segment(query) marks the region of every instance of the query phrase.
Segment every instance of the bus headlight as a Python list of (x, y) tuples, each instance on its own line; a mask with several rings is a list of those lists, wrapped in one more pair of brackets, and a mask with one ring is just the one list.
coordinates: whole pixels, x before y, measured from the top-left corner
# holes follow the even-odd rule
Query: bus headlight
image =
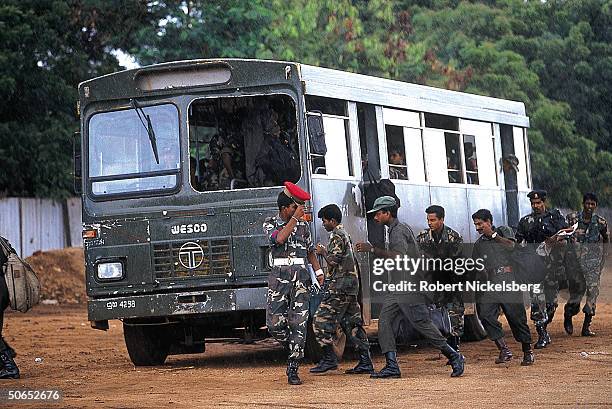
[(101, 280), (115, 280), (123, 278), (123, 266), (121, 262), (104, 262), (97, 265), (97, 278)]

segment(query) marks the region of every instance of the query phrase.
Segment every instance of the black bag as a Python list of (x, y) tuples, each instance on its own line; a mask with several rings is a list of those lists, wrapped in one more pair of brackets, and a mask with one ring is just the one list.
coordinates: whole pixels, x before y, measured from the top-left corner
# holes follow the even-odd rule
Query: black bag
[(543, 282), (547, 273), (545, 257), (538, 255), (532, 245), (524, 247), (517, 244), (510, 255), (510, 260), (515, 278), (518, 282), (526, 284), (535, 284)]
[[(409, 344), (415, 341), (423, 338), (422, 334), (415, 329), (411, 322), (400, 314), (392, 324), (396, 339), (399, 344)], [(432, 304), (431, 304), (427, 306), (430, 314), (430, 318), (433, 323), (438, 329), (444, 337), (450, 336), (451, 330), (451, 325), (448, 311), (444, 306), (438, 307)]]
[(364, 186), (364, 195), (366, 210), (368, 211), (372, 209), (377, 198), (384, 196), (391, 196), (395, 199), (399, 209), (400, 205), (400, 199), (395, 193), (395, 185), (388, 179), (384, 179), (376, 181), (369, 169), (366, 169), (365, 172), (368, 178), (368, 182)]

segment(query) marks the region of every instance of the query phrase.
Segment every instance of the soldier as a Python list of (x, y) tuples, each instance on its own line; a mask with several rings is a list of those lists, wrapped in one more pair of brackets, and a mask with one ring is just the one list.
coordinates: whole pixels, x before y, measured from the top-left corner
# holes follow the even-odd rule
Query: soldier
[(557, 209), (547, 209), (545, 204), (546, 196), (546, 191), (536, 189), (528, 194), (533, 212), (520, 219), (515, 239), (519, 243), (526, 243), (536, 246), (544, 242), (553, 249), (546, 259), (547, 270), (543, 285), (544, 291), (538, 294), (532, 292), (531, 319), (535, 324), (538, 335), (538, 340), (535, 346), (536, 349), (544, 348), (552, 341), (547, 331), (547, 325), (552, 321), (557, 305), (557, 298), (559, 290), (560, 271), (563, 263), (563, 251), (556, 235), (558, 231), (567, 227), (566, 221)]
[[(374, 372), (370, 377), (375, 378), (400, 378), (401, 374), (397, 361), (397, 353), (393, 323), (399, 316), (403, 316), (411, 322), (415, 329), (419, 331), (433, 346), (437, 348), (450, 360), (452, 368), (452, 378), (462, 375), (464, 371), (464, 357), (448, 345), (445, 338), (431, 320), (427, 305), (430, 301), (425, 293), (415, 292), (402, 295), (390, 293), (386, 295), (379, 319), (379, 344), (386, 358), (386, 366), (379, 372)], [(388, 233), (388, 240), (385, 244), (385, 249), (374, 247), (368, 243), (359, 243), (355, 246), (358, 252), (371, 252), (377, 257), (392, 259), (406, 256), (414, 258), (418, 258), (416, 240), (410, 227), (400, 222), (397, 218), (397, 204), (394, 198), (390, 196), (383, 196), (375, 200), (373, 208), (367, 213), (375, 213), (374, 218), (376, 222), (385, 226)], [(410, 272), (413, 282), (418, 281), (422, 272)], [(399, 277), (392, 277), (397, 284)]]
[(569, 334), (573, 333), (572, 317), (578, 313), (581, 300), (586, 288), (586, 300), (583, 310), (585, 316), (581, 333), (582, 336), (592, 336), (596, 334), (589, 329), (596, 307), (596, 301), (599, 294), (600, 277), (607, 255), (607, 248), (609, 241), (606, 219), (594, 213), (598, 204), (597, 196), (593, 193), (586, 193), (583, 197), (583, 211), (570, 213), (566, 218), (569, 225), (578, 224), (574, 238), (578, 270), (583, 275), (584, 285), (578, 287), (577, 291), (570, 291), (570, 300), (566, 303), (564, 313), (564, 330)]
[[(502, 294), (483, 293), (479, 296), (477, 307), (479, 317), (490, 339), (494, 341), (500, 352), (494, 363), (499, 364), (509, 362), (513, 356), (505, 341), (502, 326), (498, 319), (501, 309), (504, 313), (515, 339), (522, 344), (523, 355), (522, 366), (534, 364), (534, 356), (531, 346), (531, 336), (527, 321), (522, 292), (518, 292)], [(510, 262), (510, 254), (515, 245), (515, 238), (512, 229), (506, 226), (494, 227), (491, 212), (486, 209), (481, 209), (471, 215), (477, 232), (481, 235), (475, 242), (472, 255), (472, 260), (483, 259), (485, 278), (494, 284), (505, 283), (516, 282)]]
[(287, 369), (288, 383), (292, 385), (298, 385), (302, 383), (298, 375), (299, 361), (303, 358), (309, 307), (310, 294), (308, 289), (311, 283), (310, 273), (307, 268), (308, 261), (314, 267), (319, 284), (323, 282), (323, 272), (320, 267), (313, 247), (308, 223), (303, 220), (305, 201), (310, 199), (310, 195), (292, 183), (284, 182), (285, 188), (278, 196), (277, 203), (280, 214), (266, 219), (263, 226), (265, 234), (268, 235), (273, 267), (268, 279), (268, 289), (266, 319), (268, 330), (273, 337), (289, 350), (289, 356)]
[(314, 328), (317, 339), (323, 349), (324, 354), (318, 365), (310, 369), (310, 373), (322, 373), (330, 370), (337, 369), (337, 357), (332, 346), (338, 322), (347, 336), (352, 342), (359, 354), (359, 362), (354, 368), (346, 371), (347, 374), (356, 374), (373, 373), (373, 368), (367, 336), (364, 329), (360, 306), (358, 301), (359, 283), (356, 261), (354, 257), (351, 240), (341, 224), (342, 214), (339, 207), (333, 203), (320, 209), (318, 216), (322, 221), (324, 228), (331, 234), (327, 248), (320, 244), (317, 245), (316, 252), (324, 257), (328, 265), (326, 278), (327, 286), (327, 291), (314, 316)]
[[(456, 259), (461, 257), (462, 253), (463, 239), (459, 233), (444, 224), (445, 213), (443, 206), (433, 205), (426, 208), (427, 222), (429, 227), (417, 235), (417, 242), (421, 251), (427, 258), (434, 259)], [(450, 346), (457, 351), (459, 351), (460, 339), (463, 333), (464, 323), (464, 306), (461, 292), (457, 291), (439, 293), (436, 302), (446, 307), (450, 316), (451, 326), (451, 333), (447, 341)], [(435, 273), (434, 281), (438, 281), (447, 284), (453, 284), (459, 282), (460, 275), (450, 274), (443, 271)]]

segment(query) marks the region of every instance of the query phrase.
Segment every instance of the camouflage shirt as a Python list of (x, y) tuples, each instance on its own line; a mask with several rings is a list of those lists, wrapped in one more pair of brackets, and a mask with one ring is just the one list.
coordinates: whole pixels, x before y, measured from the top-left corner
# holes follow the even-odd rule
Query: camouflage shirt
[[(437, 235), (428, 228), (419, 233), (416, 239), (420, 249), (424, 256), (429, 259), (441, 259), (443, 264), (448, 259), (455, 259), (461, 257), (462, 254), (463, 240), (460, 234), (444, 224), (441, 233)], [(440, 281), (449, 282), (458, 280), (459, 276), (455, 274), (448, 274), (447, 271), (445, 275), (435, 274), (434, 278)]]
[(438, 237), (428, 228), (419, 233), (417, 237), (417, 242), (422, 253), (429, 258), (457, 258), (461, 256), (462, 252), (463, 239), (459, 233), (444, 224), (441, 234)]
[(568, 225), (558, 209), (548, 209), (542, 214), (532, 213), (520, 219), (516, 234), (516, 240), (520, 243), (524, 242), (529, 243), (541, 243), (550, 237), (554, 235), (560, 230), (569, 226)]
[(338, 225), (330, 234), (330, 239), (327, 248), (328, 255), (327, 256), (328, 265), (326, 278), (329, 284), (328, 288), (330, 292), (341, 293), (352, 295), (358, 295), (359, 283), (354, 254), (350, 237), (344, 229), (342, 225)]
[(601, 261), (603, 258), (603, 248), (600, 243), (609, 243), (608, 228), (606, 220), (597, 214), (593, 214), (590, 221), (586, 222), (582, 211), (578, 212), (573, 212), (567, 215), (567, 222), (571, 227), (578, 222), (578, 226), (574, 235), (574, 242), (577, 242), (576, 251), (578, 257), (582, 262), (586, 259), (591, 259), (595, 261)]
[(584, 220), (583, 211), (569, 213), (566, 217), (568, 225), (572, 226), (578, 222), (578, 226), (575, 235), (576, 240), (581, 243), (597, 243), (601, 242), (606, 243), (609, 241), (608, 234), (608, 229), (606, 220), (602, 217), (594, 213), (588, 223)]
[(285, 243), (281, 244), (277, 243), (276, 239), (279, 233), (286, 224), (278, 215), (266, 218), (263, 224), (263, 228), (264, 232), (268, 238), (273, 258), (302, 258), (306, 259), (309, 251), (314, 251), (311, 235), (308, 223), (303, 221), (298, 222), (289, 236)]

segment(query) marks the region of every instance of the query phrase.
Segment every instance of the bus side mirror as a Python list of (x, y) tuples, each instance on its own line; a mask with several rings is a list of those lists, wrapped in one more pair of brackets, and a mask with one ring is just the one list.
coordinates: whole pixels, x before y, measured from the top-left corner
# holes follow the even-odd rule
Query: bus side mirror
[(325, 155), (327, 151), (325, 140), (325, 133), (323, 123), (323, 117), (322, 112), (318, 111), (307, 112), (307, 124), (310, 143), (311, 153), (319, 155)]
[(81, 133), (77, 131), (74, 133), (73, 144), (73, 160), (74, 182), (74, 191), (77, 195), (82, 193), (82, 172), (81, 149)]

